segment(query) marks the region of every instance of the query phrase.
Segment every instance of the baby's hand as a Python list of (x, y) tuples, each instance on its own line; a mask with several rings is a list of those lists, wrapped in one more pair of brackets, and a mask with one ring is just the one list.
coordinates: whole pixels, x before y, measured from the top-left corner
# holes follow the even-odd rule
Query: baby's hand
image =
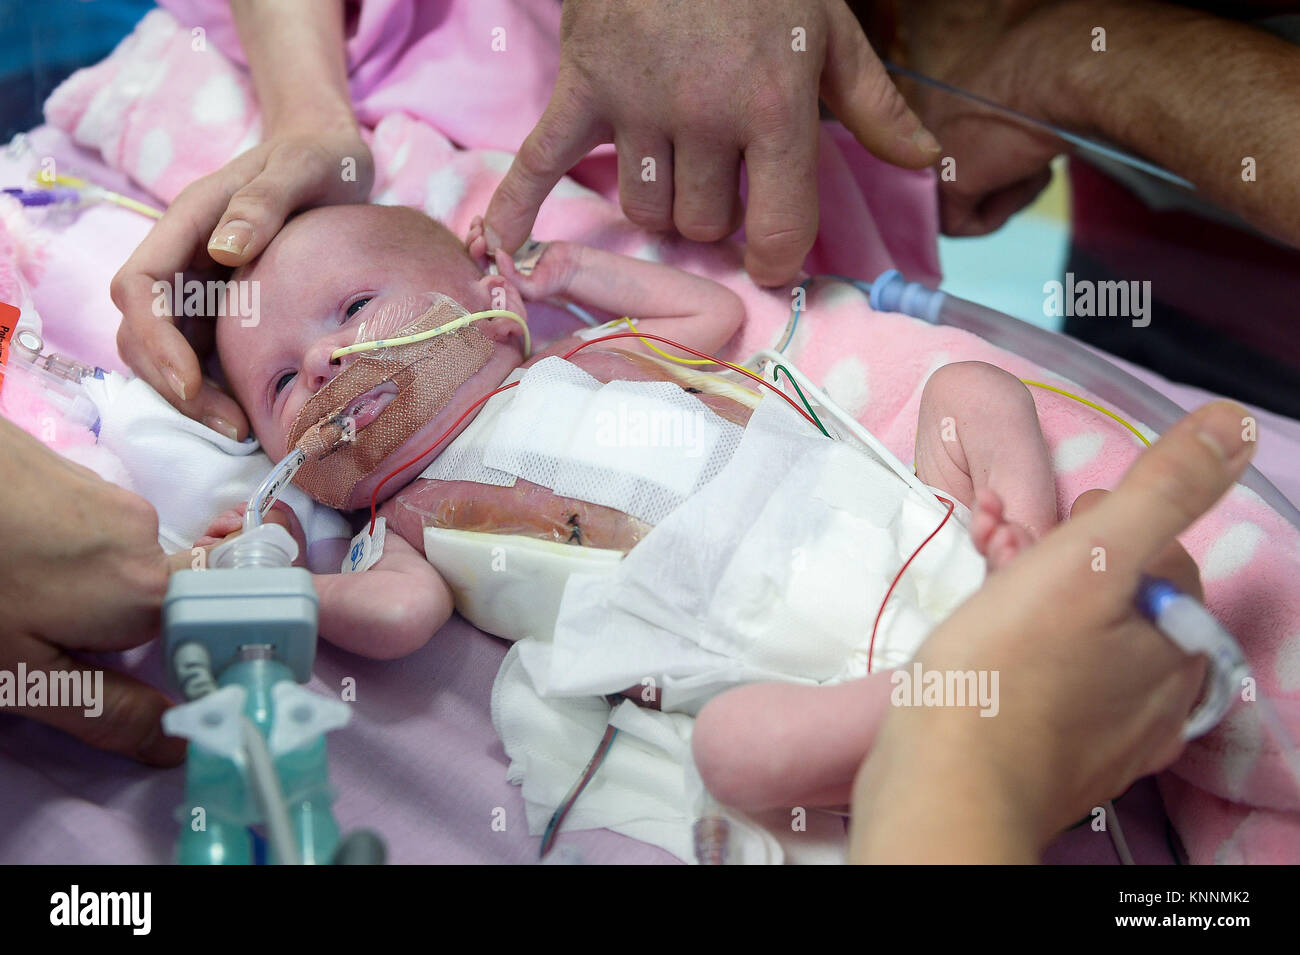
[(578, 247), (566, 242), (549, 243), (529, 241), (512, 257), (499, 248), (491, 246), (481, 217), (476, 217), (471, 224), (466, 244), (470, 253), (480, 264), (495, 263), (500, 275), (526, 299), (545, 300), (564, 294), (570, 285), (578, 263)]
[[(210, 550), (214, 546), (241, 533), (247, 504), (242, 503), (223, 513), (213, 520), (204, 535), (196, 539), (193, 546)], [(294, 566), (305, 566), (306, 548), (305, 534), (293, 510), (282, 501), (276, 501), (264, 519), (265, 523), (279, 524), (288, 530), (298, 545), (298, 557), (294, 562)]]

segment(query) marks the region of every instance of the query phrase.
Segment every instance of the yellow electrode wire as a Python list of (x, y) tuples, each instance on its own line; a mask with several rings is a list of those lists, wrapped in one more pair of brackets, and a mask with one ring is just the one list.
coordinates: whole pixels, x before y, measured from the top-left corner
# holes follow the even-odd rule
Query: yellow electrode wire
[(523, 330), (524, 338), (524, 354), (526, 359), (531, 353), (531, 342), (529, 329), (523, 318), (511, 311), (500, 309), (491, 309), (470, 314), (433, 329), (401, 337), (364, 342), (336, 349), (331, 355), (331, 360), (335, 361), (345, 356), (365, 351), (416, 343), (443, 334), (456, 330), (482, 318), (503, 317), (517, 322)]
[[(718, 362), (707, 359), (688, 359), (671, 356), (655, 345), (652, 341), (643, 338), (639, 340), (654, 352), (671, 361), (688, 365), (721, 364), (727, 364), (724, 362)], [(635, 321), (626, 316), (605, 324), (612, 328), (617, 326), (619, 322), (626, 322), (632, 331), (636, 331)]]
[[(684, 364), (718, 364), (739, 372), (743, 375), (746, 374), (746, 369), (721, 359), (689, 359), (677, 358), (666, 353), (654, 345), (652, 341), (639, 337), (639, 341), (668, 360)], [(598, 328), (610, 326), (611, 330), (616, 327), (619, 322), (627, 322), (634, 332), (637, 330), (633, 320), (625, 316), (619, 319), (606, 323)]]
[[(1018, 379), (1026, 385), (1041, 388), (1072, 399), (1113, 419), (1134, 434), (1148, 448), (1151, 443), (1138, 429), (1120, 416), (1089, 400), (1052, 385), (1028, 379)], [(651, 340), (639, 339), (643, 344), (661, 356), (673, 362), (692, 365), (711, 364), (723, 364), (733, 369), (737, 367), (721, 360), (714, 361), (702, 359), (685, 359), (672, 356), (661, 350)], [(622, 322), (626, 323), (632, 330), (636, 331), (635, 321), (624, 316), (599, 327), (612, 329)]]
[(1026, 379), (1019, 379), (1026, 385), (1042, 388), (1075, 400), (1115, 420), (1135, 435), (1145, 446), (1149, 447), (1151, 442), (1130, 423), (1116, 414), (1093, 402), (1052, 385)]
[(66, 175), (56, 175), (52, 183), (41, 175), (36, 177), (38, 184), (47, 188), (51, 185), (58, 185), (83, 190), (89, 190), (104, 200), (154, 219), (161, 219), (163, 212), (117, 192), (96, 185), (78, 177)]
[[(504, 317), (519, 323), (523, 330), (525, 343), (525, 358), (531, 353), (531, 340), (527, 324), (518, 314), (507, 310), (493, 309), (471, 314), (434, 329), (402, 337), (358, 343), (335, 350), (331, 355), (331, 360), (337, 360), (347, 355), (383, 348), (415, 343), (465, 326), (481, 318)], [(1022, 378), (1021, 382), (1026, 385), (1041, 388), (1072, 399), (1115, 420), (1138, 438), (1148, 448), (1151, 442), (1135, 427), (1117, 414), (1087, 399), (1050, 384)], [(640, 338), (641, 342), (653, 351), (669, 361), (690, 365), (719, 364), (738, 371), (738, 366), (720, 359), (685, 359), (669, 355), (648, 339)], [(627, 315), (599, 327), (612, 329), (625, 322), (634, 333), (637, 329), (634, 321)]]

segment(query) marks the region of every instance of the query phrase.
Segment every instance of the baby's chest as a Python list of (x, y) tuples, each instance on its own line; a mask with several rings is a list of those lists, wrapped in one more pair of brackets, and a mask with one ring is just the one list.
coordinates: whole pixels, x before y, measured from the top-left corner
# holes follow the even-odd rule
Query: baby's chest
[(729, 460), (742, 438), (750, 409), (731, 397), (707, 394), (673, 375), (604, 381), (570, 363), (553, 358), (529, 371), (517, 387), (496, 397), (422, 475), (422, 482), (402, 493), (402, 507), (419, 516), (425, 526), (503, 534), (519, 534), (579, 546), (628, 550), (653, 526), (717, 475)]

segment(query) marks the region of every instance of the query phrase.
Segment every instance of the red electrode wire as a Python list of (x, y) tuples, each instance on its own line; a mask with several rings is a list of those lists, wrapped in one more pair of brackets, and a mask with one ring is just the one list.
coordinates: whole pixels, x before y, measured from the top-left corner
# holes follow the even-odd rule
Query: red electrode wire
[(924, 547), (942, 530), (955, 511), (955, 505), (953, 501), (936, 494), (936, 498), (947, 505), (947, 511), (941, 522), (919, 546), (912, 553), (892, 581), (883, 599), (873, 624), (867, 659), (867, 672), (871, 673), (871, 664), (877, 632), (885, 608), (891, 595), (905, 572)]
[[(789, 403), (798, 413), (816, 427), (816, 421), (782, 390), (744, 368), (721, 360), (661, 336), (642, 332), (626, 332), (613, 334), (581, 343), (562, 356), (565, 360), (589, 345), (625, 338), (652, 339), (675, 347), (701, 358), (713, 361), (739, 372), (771, 390)], [(373, 535), (377, 518), (377, 503), (379, 492), (387, 482), (407, 468), (417, 463), (425, 456), (437, 448), (461, 423), (476, 408), (494, 396), (519, 385), (518, 380), (498, 388), (480, 397), (431, 445), (415, 457), (396, 468), (382, 479), (371, 494), (371, 517), (368, 533)], [(941, 522), (912, 553), (892, 581), (883, 599), (873, 624), (867, 659), (867, 670), (871, 673), (871, 661), (879, 625), (888, 601), (904, 573), (926, 545), (942, 530), (955, 511), (954, 502), (939, 495), (934, 496), (947, 505), (947, 511)]]

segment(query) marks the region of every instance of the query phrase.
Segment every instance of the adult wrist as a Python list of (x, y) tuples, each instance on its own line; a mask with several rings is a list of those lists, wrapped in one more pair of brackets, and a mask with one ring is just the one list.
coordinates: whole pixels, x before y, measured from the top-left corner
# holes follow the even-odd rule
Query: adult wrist
[(269, 105), (263, 110), (263, 138), (298, 135), (310, 136), (335, 133), (359, 134), (359, 125), (350, 104), (345, 101), (323, 98), (318, 90), (315, 95), (309, 95), (300, 100), (292, 97), (281, 103)]
[(892, 714), (855, 782), (851, 852), (853, 861), (868, 863), (1036, 863), (1049, 838), (1027, 801), (1028, 790), (1016, 773), (1007, 773), (998, 760), (989, 758), (978, 737), (972, 746), (942, 723), (908, 714)]

